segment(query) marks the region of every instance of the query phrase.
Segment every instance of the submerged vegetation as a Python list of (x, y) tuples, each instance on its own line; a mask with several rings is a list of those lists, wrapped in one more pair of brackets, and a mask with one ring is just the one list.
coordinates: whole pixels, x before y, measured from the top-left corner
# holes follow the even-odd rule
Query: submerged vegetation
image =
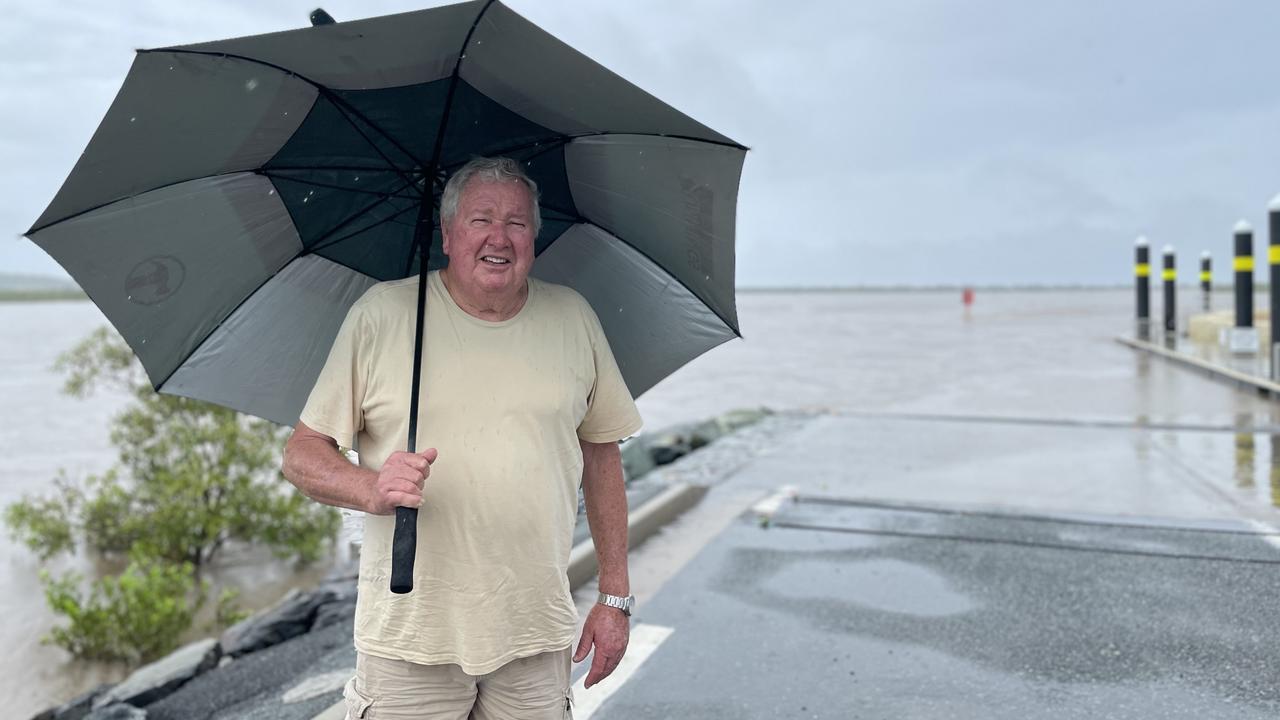
[[(127, 388), (134, 399), (112, 423), (110, 437), (119, 462), (107, 472), (74, 481), (63, 474), (52, 480), (54, 494), (25, 498), (5, 508), (4, 519), (12, 534), (44, 560), (82, 547), (99, 556), (129, 561), (123, 573), (95, 581), (82, 593), (83, 580), (73, 574), (58, 578), (42, 573), (47, 602), (70, 623), (54, 629), (46, 639), (83, 658), (143, 663), (173, 649), (209, 593), (203, 573), (228, 543), (254, 543), (270, 547), (277, 555), (305, 563), (316, 560), (341, 523), (337, 511), (308, 501), (284, 481), (278, 470), (285, 429), (206, 402), (154, 393), (128, 346), (114, 333), (102, 327), (60, 358), (55, 367), (66, 375), (65, 392), (81, 398), (104, 384)], [(227, 623), (240, 615), (231, 593), (218, 598), (218, 619)]]

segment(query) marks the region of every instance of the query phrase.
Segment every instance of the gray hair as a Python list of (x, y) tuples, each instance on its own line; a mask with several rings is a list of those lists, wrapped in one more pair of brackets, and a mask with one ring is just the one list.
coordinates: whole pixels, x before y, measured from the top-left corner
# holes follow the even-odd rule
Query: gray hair
[(442, 226), (451, 222), (456, 214), (462, 191), (470, 181), (496, 182), (519, 181), (528, 189), (532, 204), (532, 224), (535, 238), (541, 227), (541, 220), (539, 202), (539, 193), (537, 185), (528, 175), (519, 161), (505, 157), (475, 157), (456, 171), (447, 182), (441, 196), (440, 215)]

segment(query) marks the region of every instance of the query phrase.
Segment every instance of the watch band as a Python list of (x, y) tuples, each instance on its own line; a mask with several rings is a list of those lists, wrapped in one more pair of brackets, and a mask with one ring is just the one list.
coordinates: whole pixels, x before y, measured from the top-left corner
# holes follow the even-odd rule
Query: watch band
[(600, 592), (597, 599), (597, 603), (603, 605), (621, 610), (626, 616), (631, 617), (631, 612), (635, 605), (635, 599), (634, 595), (629, 595), (624, 597), (611, 595)]

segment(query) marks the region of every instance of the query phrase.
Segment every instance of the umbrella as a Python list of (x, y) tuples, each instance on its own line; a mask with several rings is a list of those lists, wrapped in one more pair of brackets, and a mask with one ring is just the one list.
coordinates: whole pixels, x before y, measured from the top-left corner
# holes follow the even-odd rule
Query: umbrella
[[(597, 312), (629, 389), (637, 396), (696, 356), (739, 334), (734, 299), (734, 234), (737, 189), (746, 148), (675, 110), (566, 45), (495, 0), (479, 0), (415, 12), (334, 24), (316, 16), (317, 27), (183, 46), (139, 51), (122, 87), (69, 177), (27, 235), (72, 275), (134, 350), (157, 391), (204, 400), (287, 425), (294, 425), (348, 307), (375, 282), (409, 277), (444, 265), (436, 210), (447, 174), (473, 157), (503, 155), (518, 159), (541, 188), (543, 225), (535, 246), (534, 277), (576, 288)], [(415, 380), (408, 446), (413, 451), (417, 393)], [(413, 531), (408, 514), (397, 520), (397, 571), (402, 525)]]

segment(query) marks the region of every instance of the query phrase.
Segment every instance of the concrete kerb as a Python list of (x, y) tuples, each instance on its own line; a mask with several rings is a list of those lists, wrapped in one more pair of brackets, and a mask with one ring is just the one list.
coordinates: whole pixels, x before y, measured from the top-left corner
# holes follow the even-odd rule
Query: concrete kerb
[(1215, 378), (1235, 383), (1274, 397), (1280, 397), (1280, 384), (1263, 378), (1220, 366), (1205, 360), (1152, 343), (1117, 335), (1115, 340), (1134, 349), (1157, 355), (1186, 366), (1203, 371)]
[[(705, 486), (680, 483), (669, 487), (645, 503), (638, 510), (628, 513), (628, 547), (633, 548), (650, 537), (661, 528), (698, 503), (709, 489)], [(576, 590), (595, 576), (599, 569), (593, 541), (589, 538), (575, 545), (571, 552), (567, 574), (570, 582), (571, 589)]]

